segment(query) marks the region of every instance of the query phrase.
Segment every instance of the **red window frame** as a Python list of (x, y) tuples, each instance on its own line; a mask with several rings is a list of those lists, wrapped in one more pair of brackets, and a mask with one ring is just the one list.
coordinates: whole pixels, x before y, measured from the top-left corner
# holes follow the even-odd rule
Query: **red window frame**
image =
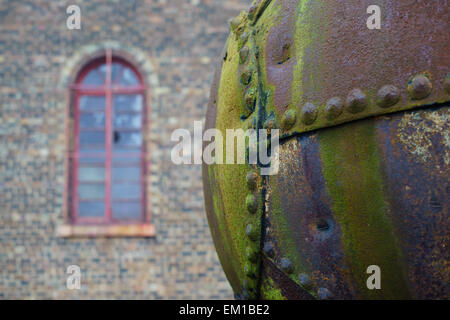
[[(71, 158), (71, 183), (70, 187), (71, 203), (71, 212), (70, 216), (72, 224), (134, 224), (138, 223), (143, 224), (147, 222), (146, 189), (145, 176), (146, 178), (146, 168), (145, 164), (146, 154), (145, 136), (147, 120), (145, 97), (146, 92), (141, 75), (133, 65), (121, 57), (113, 56), (111, 50), (106, 50), (104, 57), (95, 59), (86, 65), (79, 74), (75, 83), (72, 87), (75, 106), (73, 115), (74, 117), (74, 136), (75, 140), (74, 149), (69, 155)], [(139, 155), (140, 176), (139, 181), (141, 192), (139, 199), (141, 207), (141, 216), (139, 220), (133, 219), (114, 219), (112, 213), (112, 201), (111, 197), (112, 187), (112, 152), (114, 128), (113, 127), (113, 94), (138, 94), (142, 95), (142, 105), (141, 114), (142, 122), (141, 127), (142, 143)], [(78, 175), (80, 164), (80, 98), (83, 96), (103, 96), (106, 98), (105, 113), (105, 161), (100, 165), (105, 167), (105, 185), (104, 206), (105, 211), (103, 217), (80, 217), (78, 214), (78, 186), (79, 182)], [(112, 64), (116, 62), (132, 70), (138, 78), (139, 84), (131, 86), (125, 86), (111, 82)], [(81, 84), (87, 74), (98, 67), (103, 64), (106, 64), (106, 73), (105, 84), (100, 86), (98, 85), (94, 86)], [(113, 202), (127, 202), (136, 199), (117, 199)], [(137, 155), (131, 152), (124, 157)], [(95, 157), (95, 151), (88, 157)], [(126, 127), (120, 130), (127, 131)]]

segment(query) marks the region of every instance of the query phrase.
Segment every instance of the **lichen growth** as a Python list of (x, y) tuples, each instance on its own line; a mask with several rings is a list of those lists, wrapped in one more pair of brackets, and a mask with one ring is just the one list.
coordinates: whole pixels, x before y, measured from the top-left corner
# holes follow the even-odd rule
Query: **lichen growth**
[(261, 290), (261, 296), (263, 299), (270, 300), (286, 300), (286, 299), (283, 295), (280, 288), (276, 287), (272, 278), (265, 278), (262, 285)]
[(445, 148), (444, 161), (446, 165), (450, 165), (450, 124), (448, 120), (448, 107), (442, 112), (438, 111), (422, 112), (413, 112), (404, 114), (399, 124), (399, 141), (405, 145), (407, 150), (416, 156), (419, 161), (426, 164), (428, 159), (432, 158), (432, 150), (436, 141), (431, 141), (431, 136), (441, 136), (440, 142)]

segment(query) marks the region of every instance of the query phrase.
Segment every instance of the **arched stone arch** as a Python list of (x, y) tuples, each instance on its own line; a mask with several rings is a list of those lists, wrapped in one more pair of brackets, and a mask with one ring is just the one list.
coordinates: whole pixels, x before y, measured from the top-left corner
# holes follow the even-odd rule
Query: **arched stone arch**
[(76, 77), (81, 69), (90, 61), (96, 57), (105, 54), (105, 50), (110, 49), (112, 50), (112, 54), (123, 58), (134, 65), (142, 75), (144, 83), (147, 87), (153, 88), (158, 87), (159, 82), (152, 63), (149, 57), (140, 49), (135, 47), (125, 46), (118, 42), (114, 41), (106, 41), (98, 43), (83, 46), (74, 53), (71, 58), (66, 61), (61, 71), (59, 85), (58, 85), (60, 89), (65, 89), (74, 82)]

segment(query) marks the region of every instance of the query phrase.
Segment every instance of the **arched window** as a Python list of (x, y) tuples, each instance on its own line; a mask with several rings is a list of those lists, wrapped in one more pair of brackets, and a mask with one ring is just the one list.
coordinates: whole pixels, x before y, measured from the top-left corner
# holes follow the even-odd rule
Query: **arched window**
[(80, 72), (73, 87), (74, 105), (72, 109), (73, 125), (73, 143), (70, 156), (70, 214), (71, 222), (76, 225), (103, 224), (133, 224), (146, 222), (145, 179), (145, 147), (143, 140), (145, 125), (145, 91), (141, 76), (131, 64), (122, 58), (116, 57), (107, 50), (106, 55), (89, 62)]

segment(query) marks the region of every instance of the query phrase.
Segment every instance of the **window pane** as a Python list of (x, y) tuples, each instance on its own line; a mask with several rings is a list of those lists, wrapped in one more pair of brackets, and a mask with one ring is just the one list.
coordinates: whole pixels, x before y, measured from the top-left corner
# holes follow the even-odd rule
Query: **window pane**
[(117, 183), (112, 185), (112, 199), (139, 199), (140, 197), (141, 185), (139, 184), (117, 184)]
[(141, 168), (138, 166), (134, 167), (122, 166), (117, 166), (112, 168), (112, 177), (113, 181), (138, 181), (140, 180), (141, 172)]
[[(107, 67), (106, 64), (102, 64), (102, 65), (97, 68), (99, 69), (97, 69), (103, 78), (103, 79), (107, 79), (106, 78)], [(106, 82), (105, 80), (104, 82)]]
[(92, 167), (80, 167), (79, 170), (79, 181), (84, 181), (101, 182), (105, 180), (105, 167), (103, 166), (94, 166)]
[(102, 184), (79, 184), (78, 189), (78, 195), (79, 199), (104, 199), (104, 185)]
[(99, 110), (103, 111), (105, 110), (106, 100), (105, 96), (85, 96), (87, 95), (80, 97), (80, 110), (85, 111), (95, 110)]
[(138, 94), (136, 95), (115, 95), (113, 99), (114, 108), (114, 112), (129, 111), (134, 111), (138, 112), (142, 110), (142, 95)]
[(121, 85), (131, 85), (129, 86), (135, 85), (139, 85), (139, 81), (135, 73), (129, 68), (125, 68), (122, 73), (122, 74), (121, 78), (119, 82)]
[(132, 163), (136, 165), (134, 166), (140, 166), (141, 156), (142, 156), (141, 149), (142, 148), (136, 147), (125, 147), (121, 148), (120, 146), (114, 148), (112, 155), (113, 159), (113, 164), (118, 163)]
[(113, 83), (118, 81), (118, 77), (120, 76), (120, 73), (122, 69), (122, 65), (118, 63), (112, 63), (112, 71), (111, 78)]
[(100, 163), (100, 164), (105, 162), (105, 147), (104, 145), (93, 148), (94, 147), (82, 147), (80, 150), (79, 157), (80, 163)]
[(80, 145), (94, 145), (105, 144), (105, 132), (103, 131), (89, 131), (85, 132), (81, 132), (80, 135)]
[(142, 117), (141, 114), (134, 114), (120, 113), (114, 115), (114, 127), (117, 128), (134, 128), (138, 129), (141, 128), (142, 121)]
[(131, 202), (121, 203), (113, 202), (112, 205), (112, 212), (113, 218), (122, 220), (125, 219), (139, 219), (142, 217), (141, 210), (141, 203), (137, 202)]
[(81, 217), (100, 217), (104, 216), (105, 209), (104, 207), (104, 203), (102, 202), (79, 202), (78, 205), (78, 216)]
[(103, 113), (82, 113), (80, 117), (80, 127), (83, 128), (104, 128), (105, 126), (105, 114)]
[(96, 86), (102, 85), (104, 82), (104, 77), (98, 68), (90, 71), (85, 77), (82, 82), (83, 85), (87, 85)]
[(101, 146), (91, 147), (87, 147), (81, 146), (80, 149), (80, 156), (91, 157), (104, 157), (105, 153), (105, 146), (103, 145), (99, 145)]
[(130, 132), (118, 131), (114, 131), (114, 138), (113, 136), (114, 147), (119, 146), (132, 146), (136, 147), (142, 145), (142, 136), (141, 132)]

